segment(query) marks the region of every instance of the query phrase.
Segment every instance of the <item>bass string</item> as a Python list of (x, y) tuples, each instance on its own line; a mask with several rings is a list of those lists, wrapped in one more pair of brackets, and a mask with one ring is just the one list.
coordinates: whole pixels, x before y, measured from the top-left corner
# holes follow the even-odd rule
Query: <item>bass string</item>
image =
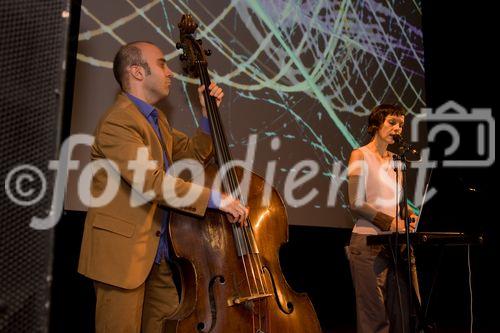
[[(240, 227), (238, 230), (243, 229), (245, 236), (243, 239), (243, 243), (247, 251), (252, 271), (252, 275), (255, 280), (255, 275), (253, 266), (255, 265), (259, 273), (258, 278), (262, 292), (267, 293), (270, 291), (266, 280), (263, 276), (263, 266), (255, 239), (255, 235), (249, 218), (247, 218), (247, 226)], [(219, 147), (222, 155), (221, 163), (225, 163), (232, 160), (231, 154), (227, 148), (228, 146), (227, 141), (219, 113), (217, 113), (217, 107), (214, 98), (210, 98), (208, 87), (210, 81), (206, 67), (201, 64), (201, 61), (199, 64), (200, 73), (202, 73), (204, 83), (206, 96), (211, 105), (212, 122), (215, 128), (214, 129), (220, 141)], [(245, 199), (240, 194), (237, 178), (233, 168), (228, 171), (228, 179), (231, 193), (235, 195), (241, 202)], [(238, 238), (241, 237), (238, 231)], [(258, 283), (255, 281), (258, 290)]]
[[(204, 93), (205, 101), (208, 102), (207, 109), (213, 129), (216, 134), (219, 154), (219, 163), (225, 163), (232, 160), (231, 155), (228, 149), (227, 141), (216, 103), (214, 98), (210, 98), (209, 89), (210, 80), (208, 74), (207, 68), (198, 61), (198, 65), (200, 76), (200, 80), (205, 86)], [(233, 230), (236, 230), (236, 240), (241, 251), (241, 247), (242, 239), (248, 254), (248, 257), (253, 279), (256, 286), (257, 293), (259, 293), (258, 286), (254, 269), (254, 263), (257, 267), (258, 277), (263, 293), (269, 293), (268, 289), (267, 282), (264, 278), (264, 272), (260, 255), (255, 241), (255, 237), (250, 219), (247, 218), (247, 226), (239, 227), (233, 224)], [(242, 200), (236, 175), (234, 169), (231, 168), (228, 172), (228, 179), (225, 185), (226, 189), (231, 191), (231, 194), (235, 193), (238, 199)], [(266, 302), (267, 306), (267, 300), (262, 300), (258, 300), (258, 309), (257, 313), (260, 331), (262, 331), (262, 318), (261, 305), (262, 301)], [(252, 294), (247, 268), (245, 262), (245, 252), (242, 252), (242, 261), (250, 294)], [(241, 232), (242, 227), (246, 237), (241, 237)], [(248, 245), (252, 244), (255, 249)], [(255, 326), (254, 321), (252, 320), (254, 328)], [(249, 231), (252, 238), (250, 240)]]
[[(211, 98), (209, 91), (210, 80), (205, 67), (198, 60), (198, 67), (200, 75), (200, 81), (205, 86), (204, 93), (208, 114), (214, 135), (213, 136), (217, 150), (219, 165), (224, 165), (226, 162), (231, 160), (229, 152), (223, 148), (227, 147), (225, 140), (224, 134), (220, 120), (216, 113), (216, 104), (213, 98)], [(241, 232), (234, 224), (233, 226), (233, 234), (236, 239), (236, 244), (238, 251), (242, 254), (241, 258), (250, 294), (253, 295), (253, 291), (250, 283), (251, 279), (249, 276), (244, 254), (250, 252), (250, 248), (244, 237), (242, 237)], [(228, 179), (221, 179), (226, 191), (234, 192), (236, 189), (233, 177), (229, 176)], [(258, 294), (258, 286), (253, 268), (251, 266), (252, 277)]]

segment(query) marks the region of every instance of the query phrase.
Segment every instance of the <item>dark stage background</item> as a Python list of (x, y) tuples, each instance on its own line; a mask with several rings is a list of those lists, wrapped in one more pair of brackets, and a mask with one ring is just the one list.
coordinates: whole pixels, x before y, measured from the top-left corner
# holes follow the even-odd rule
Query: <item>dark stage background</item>
[[(467, 2), (425, 0), (422, 5), (422, 25), (424, 36), (426, 103), (428, 107), (436, 107), (449, 100), (454, 100), (466, 107), (492, 107), (495, 111), (498, 105), (493, 93), (498, 85), (493, 83), (497, 59), (492, 51), (493, 5), (478, 5)], [(474, 332), (496, 332), (499, 324), (498, 311), (499, 290), (497, 286), (500, 277), (494, 264), (499, 263), (498, 228), (495, 216), (496, 198), (494, 190), (495, 167), (484, 169), (435, 169), (431, 185), (439, 192), (425, 208), (426, 229), (434, 231), (485, 231), (486, 239), (484, 246), (471, 248), (474, 324)], [(354, 298), (348, 265), (343, 249), (349, 238), (349, 229), (297, 226), (290, 226), (290, 242), (281, 249), (281, 260), (284, 272), (294, 289), (307, 292), (311, 298), (325, 332), (355, 332)], [(77, 263), (85, 213), (67, 210), (56, 228), (52, 303), (51, 332), (92, 332), (94, 296), (91, 282), (76, 273)], [(424, 298), (430, 294), (432, 272), (438, 271), (427, 315), (434, 321), (439, 332), (469, 332), (469, 292), (466, 248), (457, 247), (440, 250), (436, 248), (424, 248), (416, 249)], [(438, 157), (443, 155), (443, 149), (450, 143), (444, 138), (431, 146), (433, 153)], [(67, 115), (65, 130), (69, 133), (70, 120)], [(474, 143), (461, 142), (474, 148)], [(73, 24), (73, 32), (78, 31)]]

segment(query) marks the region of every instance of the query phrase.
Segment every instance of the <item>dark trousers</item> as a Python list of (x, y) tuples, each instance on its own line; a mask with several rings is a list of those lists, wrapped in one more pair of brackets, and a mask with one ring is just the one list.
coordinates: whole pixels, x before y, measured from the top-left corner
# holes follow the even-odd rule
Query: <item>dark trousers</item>
[[(398, 277), (396, 280), (396, 272), (394, 262), (394, 257), (389, 246), (381, 245), (366, 245), (366, 235), (352, 233), (348, 254), (356, 298), (357, 328), (357, 333), (402, 332), (411, 333), (410, 329), (408, 311), (410, 311), (408, 296), (408, 289), (407, 276), (404, 263), (399, 263)], [(413, 274), (412, 283), (417, 283), (415, 266), (413, 264)], [(400, 252), (397, 256), (401, 257), (404, 253)], [(415, 284), (416, 290), (418, 290), (418, 284)]]

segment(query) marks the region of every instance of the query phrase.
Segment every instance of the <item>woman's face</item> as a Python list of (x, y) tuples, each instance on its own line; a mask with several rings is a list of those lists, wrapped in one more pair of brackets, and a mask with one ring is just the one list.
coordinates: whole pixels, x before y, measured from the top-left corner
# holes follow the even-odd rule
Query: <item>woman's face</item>
[(400, 135), (402, 132), (405, 117), (402, 115), (399, 116), (395, 115), (387, 115), (385, 120), (379, 128), (377, 134), (380, 139), (388, 144), (392, 144), (395, 142), (393, 136), (396, 134)]

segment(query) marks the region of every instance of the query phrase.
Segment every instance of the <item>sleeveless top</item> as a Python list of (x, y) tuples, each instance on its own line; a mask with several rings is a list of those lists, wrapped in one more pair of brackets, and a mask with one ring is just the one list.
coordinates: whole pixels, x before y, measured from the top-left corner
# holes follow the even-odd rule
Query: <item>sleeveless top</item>
[[(392, 159), (393, 154), (389, 152), (391, 159), (382, 159), (365, 146), (359, 148), (363, 155), (364, 159), (360, 178), (360, 183), (365, 187), (361, 191), (365, 190), (365, 201), (378, 211), (393, 217), (396, 215), (396, 210), (398, 203), (401, 199), (402, 192), (401, 183), (401, 173), (399, 170), (398, 181), (399, 184), (396, 183), (396, 172), (393, 170), (397, 162)], [(360, 234), (379, 234), (390, 233), (390, 231), (384, 232), (376, 226), (370, 221), (362, 217), (358, 217), (352, 232)], [(398, 189), (396, 194), (396, 188)]]

